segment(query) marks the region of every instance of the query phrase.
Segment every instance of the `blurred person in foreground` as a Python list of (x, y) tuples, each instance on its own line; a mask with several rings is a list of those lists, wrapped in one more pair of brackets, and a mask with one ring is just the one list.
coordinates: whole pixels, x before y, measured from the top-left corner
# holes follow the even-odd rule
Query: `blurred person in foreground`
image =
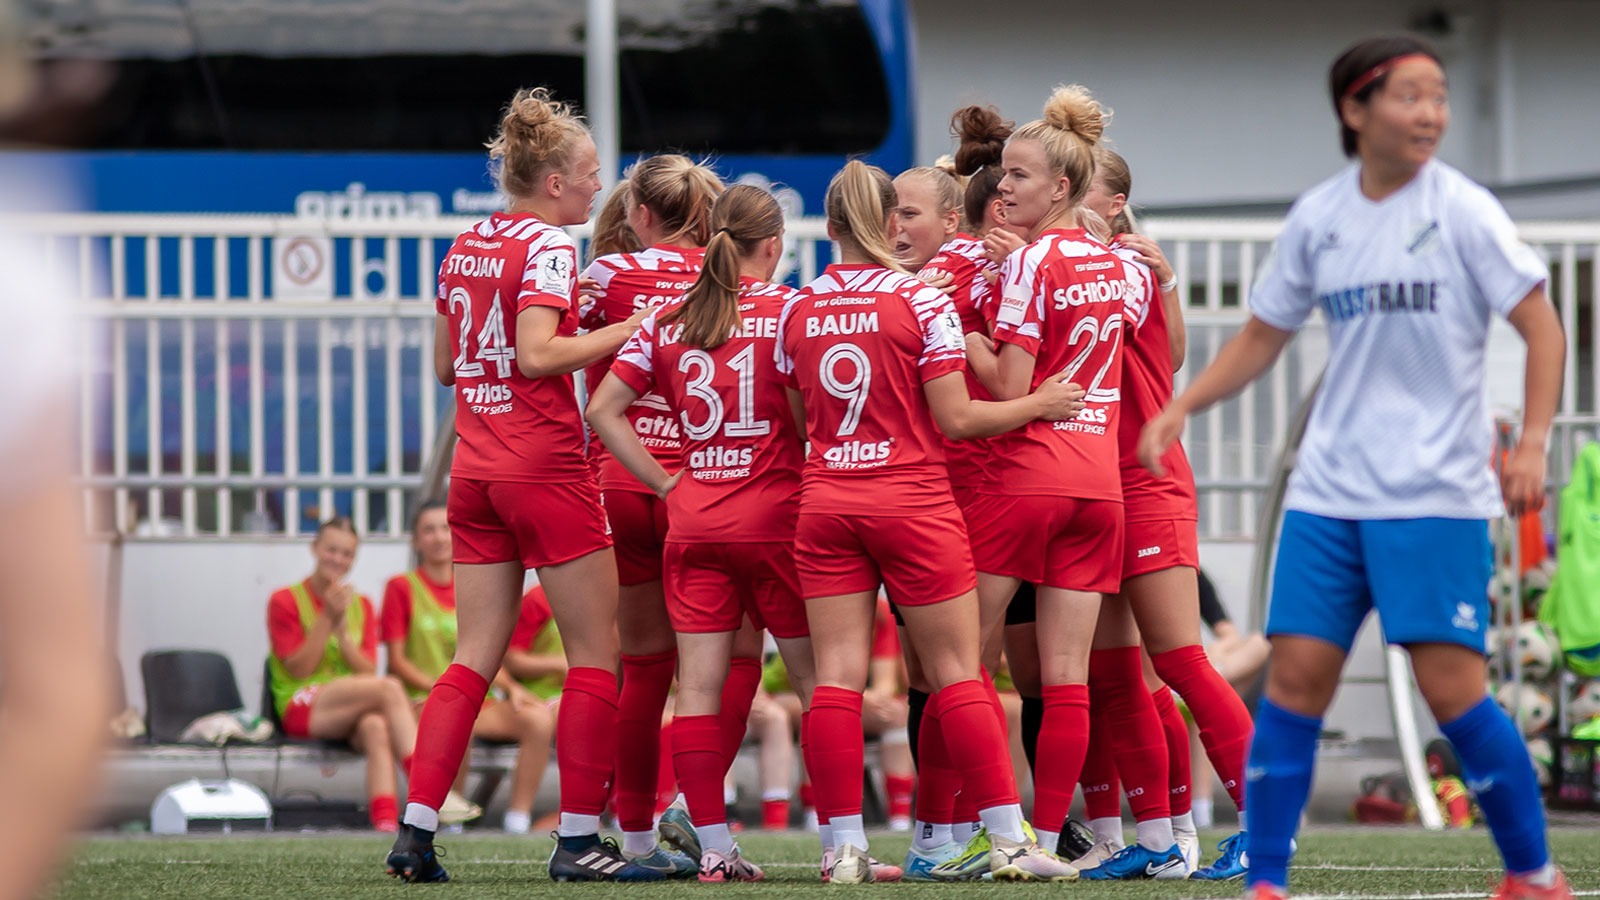
[[(16, 173), (0, 168), (0, 306), (9, 326), (0, 333), (0, 419), (6, 426), (0, 433), (0, 565), (8, 575), (0, 594), (0, 792), (13, 812), (0, 821), (0, 843), (10, 855), (6, 878), (0, 882), (0, 900), (37, 896), (66, 848), (69, 833), (97, 784), (95, 773), (109, 712), (105, 656), (82, 537), (79, 502), (66, 461), (73, 458), (70, 420), (77, 360), (65, 285), (39, 265), (38, 247), (19, 233), (13, 215), (20, 191)], [(19, 114), (39, 108), (44, 96), (22, 59), (8, 22), (9, 5), (0, 4), (0, 145), (15, 143)]]

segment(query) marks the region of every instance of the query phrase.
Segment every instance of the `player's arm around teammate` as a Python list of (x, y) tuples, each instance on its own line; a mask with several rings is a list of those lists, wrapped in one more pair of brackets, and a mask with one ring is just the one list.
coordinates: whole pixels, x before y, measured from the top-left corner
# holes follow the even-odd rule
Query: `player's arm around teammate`
[[(1262, 373), (1318, 305), (1329, 321), (1330, 363), (1288, 490), (1268, 624), (1273, 650), (1250, 758), (1249, 885), (1259, 897), (1286, 893), (1291, 838), (1308, 793), (1316, 736), (1358, 626), (1375, 607), (1388, 640), (1407, 648), (1424, 698), (1480, 790), (1477, 798), (1507, 867), (1499, 897), (1571, 897), (1565, 880), (1550, 862), (1538, 789), (1517, 729), (1485, 693), (1484, 623), (1490, 557), (1486, 519), (1542, 503), (1547, 434), (1558, 395), (1565, 348), (1558, 319), (1543, 288), (1549, 274), (1490, 194), (1433, 156), (1450, 120), (1448, 86), (1438, 52), (1422, 38), (1400, 35), (1371, 38), (1349, 48), (1331, 67), (1329, 85), (1345, 154), (1358, 162), (1299, 198), (1251, 298), (1252, 320), (1215, 360), (1140, 436), (1139, 458), (1155, 473), (1189, 415), (1232, 395)], [(1491, 453), (1492, 429), (1483, 394), (1484, 354), (1490, 315), (1504, 316), (1528, 343), (1522, 437), (1498, 487), (1484, 461)]]
[(826, 872), (833, 881), (856, 882), (875, 879), (860, 815), (862, 692), (866, 684), (875, 603), (880, 581), (898, 605), (936, 695), (931, 713), (947, 719), (952, 755), (961, 765), (993, 838), (992, 870), (997, 877), (1066, 879), (1077, 873), (1035, 847), (1025, 834), (1004, 742), (998, 702), (979, 680), (977, 610), (965, 526), (950, 494), (940, 437), (993, 435), (1040, 417), (1060, 419), (1078, 408), (1080, 390), (1055, 378), (1045, 378), (1038, 392), (1008, 403), (973, 401), (965, 388), (961, 327), (947, 297), (898, 270), (890, 243), (897, 197), (887, 173), (853, 160), (832, 180), (826, 202), (828, 235), (838, 244), (840, 260), (787, 305), (779, 330), (779, 367), (801, 399), (810, 444), (795, 551), (817, 660), (818, 684), (803, 730), (803, 748), (836, 854)]
[[(681, 301), (672, 302), (651, 315), (620, 354), (589, 404), (588, 421), (616, 458), (647, 487), (669, 502), (671, 513), (665, 553), (666, 611), (677, 634), (678, 687), (673, 730), (675, 769), (703, 849), (699, 876), (705, 881), (760, 880), (760, 870), (742, 859), (728, 831), (721, 798), (722, 779), (743, 736), (753, 689), (730, 697), (730, 664), (759, 676), (759, 644), (741, 649), (736, 638), (745, 615), (771, 629), (802, 702), (808, 702), (813, 677), (810, 642), (793, 566), (793, 536), (802, 449), (773, 359), (777, 319), (792, 291), (767, 283), (782, 254), (783, 213), (771, 194), (752, 186), (735, 186), (717, 199), (710, 218), (714, 231), (699, 277)], [(681, 422), (685, 436), (684, 468), (671, 474), (642, 443), (626, 412), (646, 394), (659, 394)]]
[(654, 880), (660, 876), (631, 865), (598, 838), (599, 815), (613, 777), (617, 689), (616, 570), (599, 495), (585, 452), (582, 421), (569, 373), (616, 351), (633, 328), (633, 319), (578, 336), (577, 249), (560, 227), (585, 222), (601, 185), (598, 153), (582, 121), (539, 89), (518, 91), (506, 109), (489, 151), (509, 207), (462, 232), (440, 266), (434, 357), (440, 382), (456, 387), (458, 442), (452, 466), (449, 506), (456, 574), (458, 643), (454, 661), (434, 685), (424, 706), (404, 825), (387, 860), (388, 871), (410, 881), (448, 879), (432, 848), (438, 810), (467, 749), (474, 721), (501, 663), (518, 614), (526, 568), (536, 569), (549, 597), (570, 666), (559, 713), (557, 750), (562, 783), (559, 840), (548, 871), (557, 880)]

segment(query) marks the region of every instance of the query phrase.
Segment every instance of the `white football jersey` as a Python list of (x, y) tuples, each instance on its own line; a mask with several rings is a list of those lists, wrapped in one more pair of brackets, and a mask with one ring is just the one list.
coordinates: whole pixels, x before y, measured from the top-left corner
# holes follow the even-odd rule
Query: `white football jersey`
[(1404, 188), (1377, 203), (1360, 194), (1358, 165), (1350, 167), (1303, 195), (1296, 203), (1250, 297), (1251, 314), (1272, 327), (1294, 332), (1320, 307), (1328, 323), (1330, 350), (1327, 372), (1298, 454), (1285, 503), (1287, 509), (1346, 519), (1491, 518), (1504, 513), (1500, 490), (1491, 468), (1493, 432), (1486, 391), (1485, 352), (1491, 313), (1504, 316), (1549, 276), (1545, 264), (1516, 235), (1512, 222), (1494, 196), (1453, 168), (1434, 159)]

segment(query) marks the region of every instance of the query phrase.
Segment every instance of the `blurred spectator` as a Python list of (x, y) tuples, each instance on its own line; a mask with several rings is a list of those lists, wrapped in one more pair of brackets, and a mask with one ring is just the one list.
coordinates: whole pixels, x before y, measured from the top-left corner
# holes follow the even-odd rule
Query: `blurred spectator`
[(350, 519), (336, 516), (319, 526), (311, 546), (316, 568), (305, 580), (273, 592), (268, 605), (270, 687), (283, 732), (292, 737), (348, 741), (366, 757), (366, 783), (371, 824), (380, 831), (395, 831), (398, 826), (395, 761), (408, 770), (416, 738), (416, 720), (401, 681), (376, 674), (378, 622), (370, 600), (346, 580), (360, 542)]
[[(0, 792), (10, 812), (0, 820), (0, 839), (10, 861), (0, 888), (0, 898), (37, 897), (62, 853), (69, 833), (96, 784), (96, 765), (109, 718), (107, 656), (83, 541), (82, 497), (72, 483), (67, 461), (75, 459), (70, 425), (78, 376), (75, 361), (82, 337), (73, 333), (68, 294), (41, 264), (37, 248), (20, 238), (0, 237), (0, 306), (8, 326), (0, 332), (0, 436), (0, 567), (7, 575), (0, 593)], [(0, 198), (5, 199), (7, 185), (0, 182)]]
[[(388, 672), (401, 680), (418, 709), (428, 691), (454, 658), (457, 632), (452, 541), (445, 503), (431, 500), (420, 507), (412, 521), (412, 542), (420, 563), (416, 570), (392, 577), (386, 585), (381, 614), (381, 637), (388, 649)], [(555, 724), (554, 714), (546, 703), (502, 668), (473, 727), (473, 737), (519, 745), (517, 764), (512, 776), (511, 791), (503, 826), (510, 833), (528, 833), (532, 809), (549, 760)], [(458, 793), (463, 789), (469, 761), (465, 759), (455, 787)]]

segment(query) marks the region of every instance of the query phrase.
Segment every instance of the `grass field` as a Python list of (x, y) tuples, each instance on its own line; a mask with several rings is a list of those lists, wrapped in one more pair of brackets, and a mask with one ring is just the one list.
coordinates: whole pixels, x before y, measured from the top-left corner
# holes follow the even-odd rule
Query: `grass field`
[[(55, 896), (66, 898), (356, 898), (435, 894), (451, 898), (574, 898), (628, 894), (676, 900), (710, 892), (759, 897), (816, 896), (818, 891), (843, 890), (818, 883), (815, 839), (808, 835), (746, 835), (741, 841), (747, 856), (765, 867), (769, 881), (756, 885), (703, 886), (695, 882), (645, 885), (555, 885), (547, 879), (544, 863), (552, 845), (549, 839), (476, 834), (448, 836), (440, 841), (454, 880), (450, 885), (404, 886), (382, 875), (382, 860), (389, 841), (380, 835), (337, 834), (170, 838), (143, 836), (92, 838), (80, 843)], [(1431, 835), (1415, 828), (1323, 828), (1302, 833), (1292, 886), (1298, 898), (1349, 898), (1355, 900), (1464, 900), (1485, 897), (1499, 878), (1497, 858), (1485, 831)], [(1181, 882), (1083, 883), (1071, 885), (878, 885), (856, 890), (911, 892), (955, 898), (992, 895), (998, 891), (1060, 891), (1126, 899), (1238, 897), (1241, 885)], [(1600, 896), (1600, 827), (1561, 827), (1552, 832), (1553, 847), (1578, 896)], [(908, 845), (907, 837), (884, 835), (873, 837), (874, 855), (898, 862)], [(1205, 834), (1207, 850), (1225, 833)]]

